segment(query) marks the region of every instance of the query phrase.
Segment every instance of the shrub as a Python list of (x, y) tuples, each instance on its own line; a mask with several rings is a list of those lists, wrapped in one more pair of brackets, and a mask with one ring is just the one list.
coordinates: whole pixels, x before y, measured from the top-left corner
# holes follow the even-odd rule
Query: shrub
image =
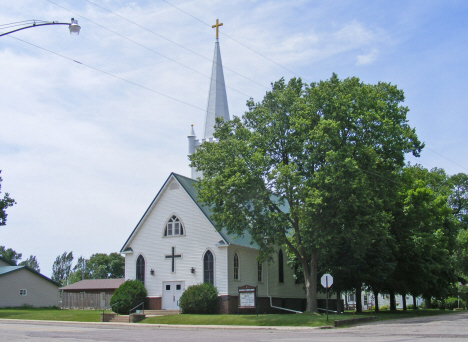
[(445, 305), (443, 301), (441, 300), (435, 300), (435, 299), (431, 301), (431, 307), (432, 309), (436, 309), (445, 310)]
[(379, 310), (389, 310), (389, 307), (387, 305), (383, 305), (379, 307)]
[[(454, 297), (446, 299), (445, 303), (445, 307), (448, 309), (452, 310), (456, 308), (458, 308), (458, 298), (452, 298)], [(460, 300), (460, 308), (466, 309), (465, 308), (465, 303), (461, 298)]]
[(218, 296), (218, 292), (216, 288), (212, 284), (206, 283), (201, 284), (189, 286), (184, 292), (180, 298), (179, 305), (183, 314), (211, 314), (216, 312), (217, 308)]
[(147, 297), (147, 292), (143, 284), (138, 280), (128, 280), (123, 283), (120, 286), (114, 293), (111, 298), (110, 303), (113, 311), (119, 314), (128, 314), (130, 309), (132, 309), (134, 305), (134, 301), (136, 298)]
[(406, 306), (407, 310), (413, 310), (414, 309), (414, 305), (412, 304), (410, 304)]

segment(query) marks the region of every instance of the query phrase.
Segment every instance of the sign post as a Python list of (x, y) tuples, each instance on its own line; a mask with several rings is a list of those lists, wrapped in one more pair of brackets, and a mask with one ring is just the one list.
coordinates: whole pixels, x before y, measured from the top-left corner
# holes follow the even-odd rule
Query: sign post
[(321, 282), (322, 286), (326, 288), (326, 305), (327, 319), (327, 323), (328, 321), (328, 288), (332, 286), (333, 284), (333, 277), (329, 274), (324, 274), (321, 279)]
[(245, 286), (239, 286), (238, 289), (238, 315), (240, 309), (247, 309), (256, 308), (256, 312), (258, 317), (257, 293), (257, 287), (255, 286), (243, 285)]

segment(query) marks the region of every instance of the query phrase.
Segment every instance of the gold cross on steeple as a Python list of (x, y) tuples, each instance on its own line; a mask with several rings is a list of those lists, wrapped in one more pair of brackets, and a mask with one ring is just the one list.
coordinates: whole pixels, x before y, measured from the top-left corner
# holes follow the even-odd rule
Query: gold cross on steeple
[(216, 37), (218, 40), (218, 36), (219, 26), (222, 26), (223, 24), (224, 23), (219, 23), (219, 19), (216, 19), (216, 24), (211, 27), (214, 28), (216, 27)]

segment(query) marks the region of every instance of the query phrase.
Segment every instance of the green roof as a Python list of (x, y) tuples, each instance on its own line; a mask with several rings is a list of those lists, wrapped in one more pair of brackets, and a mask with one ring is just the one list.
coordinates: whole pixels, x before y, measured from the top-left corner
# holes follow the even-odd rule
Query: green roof
[[(215, 228), (217, 226), (211, 221), (210, 217), (212, 213), (209, 207), (205, 206), (201, 204), (197, 197), (197, 192), (194, 185), (198, 181), (178, 174), (172, 173), (172, 174), (183, 187), (207, 218), (212, 223)], [(234, 234), (228, 234), (227, 230), (223, 227), (218, 231), (223, 238), (228, 244), (232, 244), (259, 249), (258, 245), (254, 242), (249, 232), (246, 229), (241, 236)]]
[(0, 266), (0, 276), (17, 270), (23, 268), (23, 266)]

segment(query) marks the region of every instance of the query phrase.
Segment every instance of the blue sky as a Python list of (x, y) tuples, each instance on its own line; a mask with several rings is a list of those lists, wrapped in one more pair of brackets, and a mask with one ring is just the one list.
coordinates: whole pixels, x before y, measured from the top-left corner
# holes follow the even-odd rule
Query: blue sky
[(66, 26), (52, 26), (30, 29), (0, 38), (0, 166), (3, 192), (9, 192), (19, 204), (9, 209), (7, 226), (0, 228), (0, 244), (29, 256), (36, 255), (44, 274), (50, 277), (53, 260), (66, 250), (87, 257), (96, 252), (111, 253), (119, 250), (171, 171), (189, 176), (187, 136), (193, 123), (197, 134), (201, 135), (207, 100), (215, 33), (210, 26), (220, 19), (220, 41), (230, 113), (240, 117), (246, 109), (245, 102), (250, 97), (260, 101), (271, 83), (282, 77), (288, 78), (299, 76), (309, 82), (328, 79), (334, 71), (341, 78), (356, 76), (366, 83), (389, 82), (404, 90), (409, 109), (408, 120), (426, 146), (420, 159), (407, 158), (428, 168), (441, 167), (449, 174), (468, 173), (467, 112), (468, 67), (467, 26), (468, 1), (230, 1), (204, 0), (191, 1), (171, 0), (139, 1), (95, 0), (17, 0), (0, 2), (0, 25), (31, 19), (66, 22), (72, 17), (79, 20), (82, 30), (79, 36), (69, 36)]

